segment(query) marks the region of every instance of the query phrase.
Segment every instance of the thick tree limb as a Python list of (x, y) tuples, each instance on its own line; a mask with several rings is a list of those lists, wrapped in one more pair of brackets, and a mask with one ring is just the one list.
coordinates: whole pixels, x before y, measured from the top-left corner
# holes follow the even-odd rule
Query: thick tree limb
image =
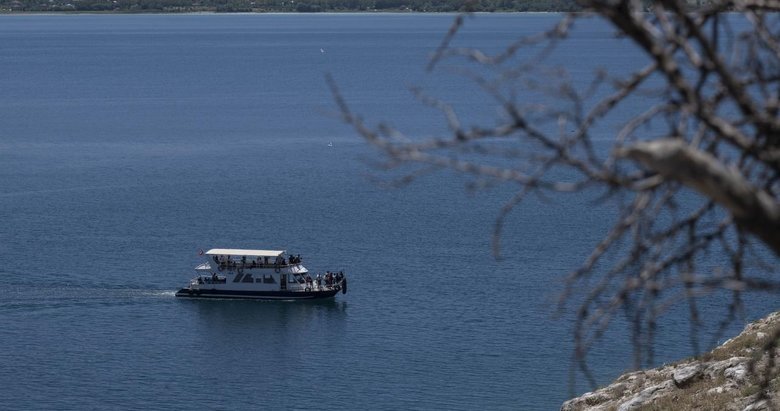
[(653, 141), (640, 142), (621, 150), (619, 155), (633, 160), (650, 170), (662, 175), (666, 178), (676, 180), (691, 188), (722, 206), (732, 214), (736, 222), (745, 229), (761, 238), (776, 254), (780, 256), (780, 205), (771, 195), (755, 187), (736, 169), (728, 167), (711, 154), (695, 149), (679, 139), (662, 139)]

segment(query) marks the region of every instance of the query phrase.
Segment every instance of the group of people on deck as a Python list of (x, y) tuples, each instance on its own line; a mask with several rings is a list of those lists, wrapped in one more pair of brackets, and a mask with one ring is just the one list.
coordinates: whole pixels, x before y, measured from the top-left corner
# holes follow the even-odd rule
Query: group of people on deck
[[(213, 256), (213, 260), (220, 269), (250, 268), (265, 268), (283, 266), (288, 265), (288, 260), (281, 256), (277, 256), (273, 263), (270, 261), (268, 256), (247, 260), (247, 256), (242, 256), (240, 261), (233, 261), (230, 256), (222, 255), (217, 256)], [(297, 256), (289, 255), (289, 265), (300, 264), (303, 261), (299, 253)]]
[(337, 273), (333, 273), (329, 271), (327, 271), (325, 275), (326, 286), (327, 285), (331, 285), (340, 283), (344, 276), (343, 272), (341, 271)]
[(305, 282), (306, 286), (311, 288), (316, 283), (318, 289), (322, 288), (323, 279), (326, 287), (331, 287), (340, 283), (344, 276), (343, 272), (335, 273), (328, 271), (324, 275), (320, 274), (317, 274), (314, 280), (310, 275), (306, 274), (304, 278), (302, 275), (302, 283)]

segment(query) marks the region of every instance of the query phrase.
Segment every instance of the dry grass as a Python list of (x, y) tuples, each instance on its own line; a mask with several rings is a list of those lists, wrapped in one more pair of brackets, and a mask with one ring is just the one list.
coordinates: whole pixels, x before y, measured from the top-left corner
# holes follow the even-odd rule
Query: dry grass
[(702, 356), (702, 359), (706, 361), (716, 361), (725, 360), (733, 357), (742, 356), (751, 356), (759, 345), (764, 342), (762, 338), (761, 341), (754, 332), (750, 332), (741, 335), (733, 339), (727, 343)]
[(733, 392), (713, 393), (707, 392), (711, 389), (721, 386), (725, 384), (725, 378), (721, 376), (715, 379), (702, 379), (695, 381), (684, 389), (676, 390), (668, 395), (661, 397), (653, 403), (644, 405), (639, 408), (640, 411), (692, 410), (710, 410), (723, 409), (724, 404), (727, 404), (733, 397)]
[[(764, 345), (769, 342), (769, 338), (780, 330), (780, 324), (770, 323), (765, 324), (761, 324), (751, 329), (728, 341), (728, 342), (701, 356), (701, 360), (706, 361), (716, 361), (728, 359), (734, 357), (749, 357), (759, 353)], [(764, 334), (760, 339), (758, 333)]]

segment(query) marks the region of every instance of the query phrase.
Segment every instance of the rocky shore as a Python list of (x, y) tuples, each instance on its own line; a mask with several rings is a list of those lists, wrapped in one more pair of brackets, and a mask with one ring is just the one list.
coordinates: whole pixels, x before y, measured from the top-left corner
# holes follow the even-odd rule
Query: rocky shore
[[(695, 358), (685, 360), (653, 369), (631, 372), (621, 376), (611, 384), (567, 401), (561, 407), (561, 411), (590, 410), (614, 410), (618, 411), (639, 410), (730, 410), (748, 411), (780, 409), (780, 376), (771, 380), (764, 397), (760, 386), (761, 376), (768, 365), (767, 356), (762, 354), (761, 348), (771, 337), (780, 325), (780, 312), (776, 312), (747, 326), (741, 333), (710, 352)], [(755, 360), (755, 373), (750, 372), (751, 360)]]

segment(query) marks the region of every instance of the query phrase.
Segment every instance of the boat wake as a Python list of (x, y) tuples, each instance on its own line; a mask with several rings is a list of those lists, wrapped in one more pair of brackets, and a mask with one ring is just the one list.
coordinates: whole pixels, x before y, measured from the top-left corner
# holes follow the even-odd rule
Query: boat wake
[(21, 314), (45, 311), (54, 311), (71, 309), (76, 307), (109, 306), (114, 306), (140, 304), (146, 304), (156, 301), (161, 302), (175, 299), (175, 291), (171, 290), (149, 289), (137, 289), (102, 287), (87, 287), (64, 285), (46, 286), (34, 288), (18, 285), (10, 289), (9, 295), (0, 302), (0, 313), (10, 314), (17, 313)]

